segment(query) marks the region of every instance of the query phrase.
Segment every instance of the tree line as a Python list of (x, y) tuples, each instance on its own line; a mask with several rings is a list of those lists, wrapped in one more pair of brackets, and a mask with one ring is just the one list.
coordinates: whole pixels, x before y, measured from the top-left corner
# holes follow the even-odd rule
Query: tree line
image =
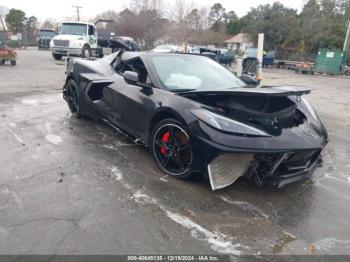
[[(289, 55), (293, 54), (299, 57), (307, 57), (315, 54), (320, 47), (342, 49), (348, 23), (350, 19), (350, 0), (308, 0), (299, 13), (294, 9), (285, 6), (279, 2), (253, 7), (244, 17), (238, 17), (234, 10), (228, 10), (220, 3), (216, 3), (209, 8), (203, 6), (199, 7), (184, 0), (167, 1), (161, 0), (130, 0), (129, 7), (119, 12), (111, 10), (98, 15), (90, 21), (94, 21), (101, 18), (106, 19), (113, 19), (113, 23), (100, 25), (98, 29), (101, 35), (106, 35), (110, 32), (114, 32), (118, 35), (131, 36), (148, 49), (159, 43), (167, 43), (180, 44), (185, 42), (193, 44), (205, 45), (212, 44), (222, 46), (227, 39), (240, 32), (247, 33), (252, 41), (256, 42), (258, 33), (265, 33), (265, 50), (281, 50)], [(11, 9), (6, 16), (6, 22), (12, 31), (20, 30), (25, 25), (30, 33), (38, 26), (36, 17), (25, 19), (25, 14), (20, 10)], [(44, 21), (43, 26), (56, 28), (54, 21)]]

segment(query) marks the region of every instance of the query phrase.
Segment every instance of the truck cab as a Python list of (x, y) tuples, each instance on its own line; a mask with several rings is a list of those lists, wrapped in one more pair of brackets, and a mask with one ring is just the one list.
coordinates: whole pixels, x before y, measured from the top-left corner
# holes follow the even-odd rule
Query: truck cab
[(89, 58), (93, 56), (98, 56), (99, 52), (97, 38), (97, 33), (95, 24), (91, 23), (77, 22), (63, 22), (60, 26), (59, 30), (59, 34), (54, 37), (50, 43), (50, 47), (54, 60), (60, 60), (64, 56), (79, 56), (85, 58)]
[(50, 47), (50, 43), (52, 39), (56, 34), (56, 33), (54, 30), (50, 29), (43, 29), (43, 28), (39, 30), (37, 37), (37, 45), (39, 50), (44, 48), (45, 49), (49, 49)]

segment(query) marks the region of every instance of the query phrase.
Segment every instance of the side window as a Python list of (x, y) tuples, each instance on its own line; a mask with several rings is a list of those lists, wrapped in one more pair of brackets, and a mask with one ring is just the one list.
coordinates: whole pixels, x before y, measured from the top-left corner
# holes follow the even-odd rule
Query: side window
[(138, 73), (139, 77), (139, 82), (145, 84), (152, 86), (153, 86), (153, 84), (150, 78), (146, 68), (144, 64), (140, 58), (137, 58), (127, 62), (128, 63), (123, 62), (121, 58), (119, 57), (116, 61), (113, 66), (116, 72), (121, 75), (126, 71), (132, 71)]
[(95, 33), (95, 29), (93, 25), (89, 25), (88, 32), (89, 35), (94, 35)]
[(129, 64), (133, 71), (137, 72), (139, 76), (139, 82), (145, 84), (153, 86), (153, 84), (150, 78), (146, 68), (144, 64), (140, 58), (134, 60)]

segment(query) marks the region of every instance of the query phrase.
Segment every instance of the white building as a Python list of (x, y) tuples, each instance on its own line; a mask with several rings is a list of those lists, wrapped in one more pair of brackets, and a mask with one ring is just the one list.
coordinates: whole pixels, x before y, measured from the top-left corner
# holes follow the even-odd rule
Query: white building
[(229, 49), (231, 49), (235, 51), (239, 51), (244, 52), (247, 48), (254, 47), (254, 43), (250, 40), (249, 35), (244, 33), (240, 33), (225, 41), (225, 43), (227, 43)]

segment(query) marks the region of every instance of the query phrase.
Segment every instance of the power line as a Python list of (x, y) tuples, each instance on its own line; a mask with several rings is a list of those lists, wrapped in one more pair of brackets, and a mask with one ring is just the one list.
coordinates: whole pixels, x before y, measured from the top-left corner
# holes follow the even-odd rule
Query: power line
[(78, 6), (73, 6), (71, 7), (76, 8), (78, 23), (80, 20), (80, 9), (84, 7)]

